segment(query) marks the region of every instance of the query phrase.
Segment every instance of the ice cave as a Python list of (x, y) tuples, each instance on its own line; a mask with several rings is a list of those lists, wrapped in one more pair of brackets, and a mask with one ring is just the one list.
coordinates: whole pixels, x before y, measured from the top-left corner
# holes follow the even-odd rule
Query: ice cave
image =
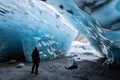
[(83, 34), (87, 39), (92, 47), (97, 51), (97, 56), (102, 57), (107, 57), (106, 63), (111, 64), (120, 65), (120, 31), (119, 33), (120, 25), (120, 0), (0, 0), (0, 60), (13, 59), (22, 59), (25, 57), (26, 60), (30, 62), (31, 60), (31, 54), (35, 46), (37, 46), (39, 50), (39, 54), (42, 60), (43, 59), (51, 59), (56, 58), (60, 56), (64, 56), (69, 50), (72, 43), (78, 34), (79, 33)]

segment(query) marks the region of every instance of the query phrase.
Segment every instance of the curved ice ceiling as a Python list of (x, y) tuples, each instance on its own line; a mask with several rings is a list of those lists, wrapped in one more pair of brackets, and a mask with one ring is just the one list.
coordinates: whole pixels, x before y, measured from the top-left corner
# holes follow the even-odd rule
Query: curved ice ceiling
[[(51, 6), (40, 1), (34, 0), (11, 0), (7, 1), (3, 0), (0, 0), (0, 34), (0, 42), (1, 42), (0, 46), (0, 50), (1, 54), (0, 54), (3, 58), (7, 56), (6, 55), (10, 55), (6, 57), (15, 58), (20, 56), (19, 53), (23, 54), (28, 61), (31, 61), (31, 54), (33, 50), (33, 49), (36, 45), (38, 47), (40, 52), (41, 58), (49, 58), (49, 57), (53, 58), (66, 52), (68, 49), (71, 43), (75, 37), (77, 32), (67, 20), (56, 10)], [(20, 52), (15, 48), (21, 49), (21, 51), (21, 52)], [(17, 53), (16, 57), (12, 56)], [(24, 51), (24, 53), (25, 54), (21, 53), (22, 51)], [(11, 50), (12, 47), (12, 52)], [(4, 55), (2, 55), (3, 53)]]
[[(113, 60), (118, 63), (119, 63), (120, 59), (119, 51), (119, 33), (118, 31), (116, 32), (105, 29), (95, 20), (89, 15), (80, 9), (78, 7), (73, 0), (22, 0), (10, 0), (8, 1), (4, 0), (0, 0), (0, 29), (3, 33), (4, 34), (0, 34), (0, 42), (2, 43), (0, 46), (0, 52), (4, 54), (3, 52), (7, 53), (4, 55), (8, 55), (10, 50), (9, 47), (10, 45), (12, 49), (13, 49), (14, 55), (18, 53), (14, 51), (16, 51), (23, 49), (25, 57), (28, 61), (31, 61), (31, 53), (35, 45), (37, 45), (39, 49), (41, 57), (41, 58), (45, 58), (50, 57), (50, 56), (55, 57), (61, 54), (61, 53), (65, 53), (68, 50), (71, 43), (75, 37), (77, 32), (78, 31), (82, 32), (88, 39), (93, 47), (99, 52), (100, 52), (99, 56), (103, 56), (101, 55), (104, 54), (108, 57), (108, 62), (113, 62)], [(117, 8), (119, 11), (119, 4)], [(17, 47), (17, 49), (14, 49), (13, 48)], [(113, 39), (111, 41), (110, 37), (111, 38)], [(117, 6), (116, 4), (113, 6)], [(114, 36), (118, 36), (118, 37), (114, 37)], [(5, 42), (9, 41), (9, 43)], [(4, 52), (7, 51), (9, 52)]]
[(102, 26), (101, 31), (102, 29), (103, 33), (104, 37), (105, 37), (111, 42), (113, 43), (111, 44), (110, 44), (109, 48), (111, 49), (109, 49), (110, 53), (114, 54), (113, 55), (113, 59), (114, 58), (116, 63), (120, 64), (120, 56), (119, 52), (120, 54), (120, 48), (119, 50), (120, 44), (119, 46), (120, 42), (120, 31), (119, 33), (120, 27), (120, 0), (97, 0), (99, 1), (93, 0), (74, 0), (75, 2), (79, 7), (80, 8), (87, 12), (88, 13), (93, 17), (94, 17), (95, 20), (99, 21), (99, 22)]

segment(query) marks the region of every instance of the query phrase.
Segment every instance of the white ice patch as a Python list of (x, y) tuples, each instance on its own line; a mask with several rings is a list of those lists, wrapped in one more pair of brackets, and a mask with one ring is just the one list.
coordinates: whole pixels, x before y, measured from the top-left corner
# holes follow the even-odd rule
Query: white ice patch
[(96, 61), (99, 57), (94, 54), (99, 53), (97, 52), (91, 47), (89, 43), (81, 43), (77, 41), (73, 41), (73, 42), (69, 51), (67, 55), (65, 56), (73, 56), (73, 59), (75, 59), (75, 61), (90, 60), (88, 61)]

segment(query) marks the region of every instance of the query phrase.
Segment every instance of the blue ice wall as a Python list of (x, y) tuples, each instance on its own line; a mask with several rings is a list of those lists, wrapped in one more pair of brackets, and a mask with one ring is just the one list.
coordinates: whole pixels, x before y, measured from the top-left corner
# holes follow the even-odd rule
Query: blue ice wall
[(99, 21), (102, 26), (102, 29), (104, 33), (103, 34), (108, 40), (112, 42), (112, 43), (109, 48), (109, 52), (110, 50), (112, 54), (113, 54), (115, 63), (120, 64), (120, 0), (112, 0), (112, 1), (105, 5), (99, 9), (97, 9), (94, 13), (93, 11), (92, 15), (95, 19)]
[[(103, 57), (104, 53), (102, 50), (102, 48), (104, 45), (103, 41), (106, 40), (108, 40), (101, 34), (103, 33), (101, 29), (100, 30), (101, 25), (89, 15), (83, 11), (79, 9), (77, 5), (72, 1), (74, 0), (66, 0), (68, 1), (60, 0), (54, 0), (56, 1), (51, 0), (47, 0), (46, 4), (47, 3), (53, 5), (69, 22), (73, 25), (74, 25), (75, 28), (86, 36), (90, 42), (93, 47), (99, 52), (98, 56)], [(62, 5), (62, 9), (61, 7)]]
[[(39, 50), (42, 59), (47, 58), (54, 58), (59, 55), (67, 52), (71, 43), (75, 37), (77, 32), (78, 31), (84, 34), (88, 39), (93, 47), (100, 53), (97, 55), (101, 57), (105, 55), (107, 56), (107, 63), (112, 63), (113, 61), (118, 64), (120, 63), (120, 57), (119, 50), (120, 52), (119, 45), (119, 16), (120, 7), (119, 5), (120, 1), (116, 0), (108, 2), (102, 7), (95, 9), (96, 11), (88, 15), (88, 14), (80, 9), (78, 5), (73, 1), (78, 1), (76, 0), (11, 0), (7, 1), (3, 0), (0, 0), (0, 29), (7, 34), (2, 34), (9, 38), (8, 39), (1, 35), (0, 37), (1, 41), (0, 40), (1, 44), (4, 40), (9, 40), (10, 44), (8, 44), (4, 45), (3, 43), (0, 47), (0, 55), (3, 56), (4, 52), (2, 51), (9, 51), (8, 47), (7, 50), (5, 47), (12, 44), (15, 47), (22, 50), (26, 59), (26, 60), (31, 61), (31, 53), (33, 50), (34, 46), (37, 46)], [(100, 3), (99, 1), (93, 6), (96, 6), (102, 4), (106, 0), (104, 0)], [(107, 13), (111, 13), (112, 14), (109, 14), (110, 17), (107, 16)], [(6, 53), (5, 55), (12, 54), (10, 53)], [(16, 51), (17, 56), (20, 56), (19, 55)], [(15, 44), (14, 42), (13, 40), (15, 40)], [(18, 43), (20, 44), (16, 44), (16, 42)], [(11, 36), (12, 39), (10, 39)], [(116, 23), (114, 24), (111, 23)]]
[(12, 29), (8, 27), (3, 26), (5, 25), (1, 25), (0, 30), (0, 59), (4, 58), (3, 57), (7, 60), (9, 59), (7, 58), (8, 56), (10, 60), (11, 59), (16, 57), (18, 59), (23, 59), (24, 58), (24, 54), (22, 49), (23, 47), (22, 48), (22, 43), (18, 33), (13, 29)]
[[(119, 0), (109, 1), (102, 0), (104, 1), (98, 1), (94, 2), (94, 0), (88, 0), (90, 1), (85, 0), (84, 2), (91, 4), (91, 5), (88, 6), (91, 8), (90, 13), (89, 15), (80, 9), (80, 5), (85, 5), (81, 3), (79, 3), (81, 4), (74, 2), (78, 0), (65, 0), (67, 1), (61, 0), (54, 0), (56, 1), (51, 0), (47, 0), (46, 3), (53, 5), (64, 17), (68, 19), (69, 22), (73, 24), (76, 29), (82, 33), (87, 37), (91, 44), (100, 54), (97, 55), (100, 56), (106, 55), (107, 57), (106, 63), (108, 64), (111, 63), (115, 62), (115, 64), (120, 64), (120, 56), (119, 51), (120, 53), (119, 44), (119, 25), (119, 14), (120, 16), (119, 9)], [(112, 23), (117, 23), (111, 26), (113, 26), (112, 28), (114, 31), (110, 31), (111, 29), (108, 25), (107, 27), (109, 28), (105, 29), (106, 25), (114, 24)], [(85, 8), (86, 11), (89, 12), (88, 9)], [(81, 1), (83, 0), (80, 0), (77, 2)], [(94, 17), (95, 19), (91, 18)], [(93, 7), (92, 5), (93, 3)], [(114, 30), (118, 30), (116, 31)]]
[[(24, 55), (27, 61), (31, 61), (31, 54), (35, 46), (37, 46), (39, 50), (41, 58), (41, 59), (50, 58), (54, 58), (62, 54), (67, 52), (71, 43), (75, 37), (77, 32), (67, 20), (53, 7), (47, 4), (42, 2), (43, 1), (33, 0), (0, 0), (0, 44), (1, 42), (0, 49), (0, 56), (4, 58), (8, 58), (15, 55), (16, 53), (16, 57), (12, 57), (15, 58), (16, 58), (20, 56), (21, 55), (17, 53), (20, 53), (18, 49), (17, 51), (16, 48), (22, 49), (21, 51), (25, 52), (24, 53)], [(12, 50), (11, 52), (11, 48), (5, 48), (9, 46), (12, 46)], [(5, 55), (9, 55), (10, 56), (5, 56)], [(13, 54), (11, 54), (13, 52), (15, 53)], [(22, 52), (21, 54), (23, 54)], [(4, 52), (5, 51), (7, 52)]]

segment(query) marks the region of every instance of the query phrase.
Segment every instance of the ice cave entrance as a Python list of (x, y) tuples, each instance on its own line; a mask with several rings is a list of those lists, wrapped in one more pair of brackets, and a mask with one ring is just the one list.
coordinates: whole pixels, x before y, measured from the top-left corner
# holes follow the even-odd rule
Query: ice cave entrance
[(68, 52), (66, 55), (67, 56), (71, 56), (72, 57), (77, 61), (85, 60), (96, 61), (100, 56), (98, 52), (91, 46), (88, 40), (83, 34), (79, 33), (78, 33), (76, 37), (72, 43)]

